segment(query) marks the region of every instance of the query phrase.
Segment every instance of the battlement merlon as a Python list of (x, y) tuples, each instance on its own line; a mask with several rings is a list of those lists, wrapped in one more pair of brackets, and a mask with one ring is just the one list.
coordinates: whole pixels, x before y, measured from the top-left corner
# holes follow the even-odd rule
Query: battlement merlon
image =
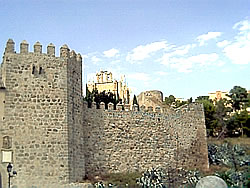
[[(33, 52), (29, 52), (29, 43), (25, 40), (23, 40), (20, 44), (20, 54), (27, 54), (31, 53), (38, 54), (43, 54), (42, 51), (42, 46), (40, 42), (38, 41), (34, 44), (33, 48)], [(76, 58), (77, 62), (82, 62), (82, 58), (79, 52), (77, 55), (76, 53), (73, 49), (71, 52), (69, 48), (65, 43), (60, 49), (60, 57), (65, 58)], [(15, 48), (15, 41), (14, 43), (13, 39), (8, 39), (5, 49), (5, 53), (16, 53)], [(47, 53), (46, 53), (48, 56), (55, 57), (55, 48), (54, 44), (50, 43), (47, 47)]]
[[(170, 113), (174, 114), (194, 112), (195, 111), (204, 113), (204, 109), (202, 104), (198, 103), (192, 103), (184, 105), (176, 109), (172, 108), (171, 107), (170, 111), (166, 112), (160, 106), (156, 106), (154, 109), (152, 106), (148, 106), (146, 109), (144, 105), (143, 105), (139, 107), (137, 104), (132, 105), (132, 106), (128, 104), (117, 104), (116, 106), (116, 110), (114, 108), (114, 104), (109, 102), (107, 110), (106, 108), (105, 110), (105, 103), (103, 102), (102, 101), (99, 105), (99, 110), (109, 111), (126, 111), (139, 112), (137, 111), (145, 112), (153, 114), (163, 115), (167, 115)], [(85, 100), (83, 103), (83, 107), (85, 110), (89, 108), (90, 109), (98, 109), (98, 104), (97, 106), (96, 102), (92, 102), (92, 103), (91, 107), (88, 107), (88, 104)]]
[(15, 43), (12, 39), (8, 39), (7, 43), (6, 44), (5, 53), (15, 53)]

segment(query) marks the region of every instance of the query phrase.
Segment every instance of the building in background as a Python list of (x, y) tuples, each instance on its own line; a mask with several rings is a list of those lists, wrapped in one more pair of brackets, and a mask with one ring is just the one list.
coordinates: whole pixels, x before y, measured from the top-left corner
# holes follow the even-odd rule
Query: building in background
[(88, 83), (87, 86), (88, 90), (91, 92), (96, 89), (99, 93), (105, 91), (106, 93), (110, 92), (114, 94), (115, 95), (117, 99), (119, 99), (125, 104), (129, 104), (130, 102), (130, 90), (127, 86), (126, 82), (125, 81), (125, 76), (122, 76), (120, 80), (120, 81), (115, 80), (115, 78), (113, 81), (113, 76), (111, 72), (105, 71), (101, 71), (96, 74), (96, 80)]
[(230, 93), (227, 91), (215, 91), (217, 92), (209, 93), (208, 92), (209, 98), (210, 99), (214, 102), (218, 101), (225, 98), (225, 99), (230, 100), (230, 97), (226, 96)]
[(138, 102), (139, 106), (145, 106), (145, 108), (152, 107), (155, 109), (155, 108), (159, 106), (160, 107), (162, 107), (163, 103), (162, 104), (163, 100), (163, 93), (160, 91), (156, 90), (153, 90), (149, 91), (141, 92), (137, 97)]

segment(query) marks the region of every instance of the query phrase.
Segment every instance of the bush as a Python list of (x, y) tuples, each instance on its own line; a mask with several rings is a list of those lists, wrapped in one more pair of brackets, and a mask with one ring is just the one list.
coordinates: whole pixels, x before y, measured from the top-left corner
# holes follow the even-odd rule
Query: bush
[(250, 164), (250, 161), (249, 156), (246, 152), (247, 148), (244, 147), (239, 145), (234, 145), (227, 143), (225, 143), (221, 145), (211, 144), (208, 145), (208, 154), (209, 162), (210, 164), (221, 165), (225, 165), (229, 167), (234, 168), (237, 170), (237, 168)]
[(248, 187), (250, 184), (249, 180), (250, 174), (250, 170), (249, 166), (250, 162), (249, 154), (245, 151), (247, 151), (249, 147), (245, 146), (245, 147), (242, 146), (237, 144), (233, 145), (229, 143), (223, 143), (222, 145), (210, 144), (208, 146), (208, 152), (209, 162), (210, 164), (214, 164), (220, 166), (226, 166), (229, 168), (228, 170), (216, 172), (215, 175), (220, 177), (221, 178), (226, 182), (228, 186), (233, 187)]
[(159, 188), (166, 188), (179, 187), (183, 186), (187, 188), (190, 187), (190, 188), (195, 187), (196, 184), (201, 177), (199, 172), (197, 171), (191, 171), (180, 168), (178, 169), (169, 168), (167, 171), (162, 169), (157, 169), (153, 168), (143, 173), (142, 177), (138, 179), (137, 180), (138, 185), (143, 188), (152, 188), (150, 187)]
[(97, 188), (116, 187), (122, 188), (124, 187), (128, 187), (132, 188), (134, 187), (138, 187), (138, 185), (136, 183), (136, 179), (140, 177), (142, 173), (136, 172), (132, 173), (112, 173), (103, 175), (100, 177), (99, 178), (104, 182), (99, 182), (95, 183), (95, 187)]

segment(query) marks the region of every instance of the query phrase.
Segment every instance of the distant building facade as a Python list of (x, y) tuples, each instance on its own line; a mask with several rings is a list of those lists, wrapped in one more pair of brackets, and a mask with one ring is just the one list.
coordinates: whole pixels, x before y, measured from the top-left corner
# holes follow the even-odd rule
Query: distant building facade
[(209, 99), (210, 99), (214, 102), (218, 101), (222, 99), (225, 99), (230, 100), (230, 97), (226, 96), (230, 93), (227, 91), (215, 91), (217, 92), (208, 93)]
[[(229, 93), (228, 91), (217, 91), (213, 93), (208, 93), (209, 97), (209, 99), (211, 99), (214, 103), (222, 99), (232, 100), (231, 99), (231, 98), (227, 96)], [(250, 107), (247, 107), (246, 109), (248, 113), (249, 115), (250, 113)], [(231, 107), (231, 105), (229, 104), (226, 106)], [(250, 92), (248, 89), (247, 93), (249, 94)], [(235, 113), (234, 111), (233, 113)]]
[(116, 97), (116, 98), (121, 100), (123, 104), (129, 104), (130, 102), (130, 90), (125, 82), (125, 76), (121, 77), (121, 81), (113, 80), (113, 75), (111, 72), (105, 71), (101, 71), (96, 74), (96, 81), (90, 82), (87, 85), (88, 90), (91, 92), (96, 89), (99, 93), (104, 91), (113, 93)]

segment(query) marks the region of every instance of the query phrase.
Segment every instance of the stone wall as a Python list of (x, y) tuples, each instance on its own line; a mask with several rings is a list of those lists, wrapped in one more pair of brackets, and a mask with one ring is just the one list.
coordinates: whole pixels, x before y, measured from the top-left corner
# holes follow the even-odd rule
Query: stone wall
[[(14, 52), (14, 42), (10, 39), (7, 43), (2, 65), (2, 75), (5, 88), (5, 98), (4, 119), (1, 125), (1, 142), (6, 135), (11, 141), (11, 146), (7, 149), (13, 152), (13, 165), (18, 174), (12, 181), (15, 186), (28, 188), (32, 185), (45, 187), (47, 185), (58, 184), (56, 185), (82, 180), (85, 175), (83, 145), (81, 138), (83, 138), (81, 108), (82, 91), (81, 84), (81, 57), (72, 52), (64, 45), (60, 50), (60, 57), (55, 57), (55, 47), (50, 43), (47, 48), (47, 53), (42, 53), (42, 46), (38, 41), (34, 46), (34, 52), (29, 52), (29, 44), (24, 40), (20, 45), (20, 53)], [(7, 164), (2, 163), (3, 168), (6, 169)]]
[(0, 89), (0, 122), (2, 122), (4, 115), (4, 111), (5, 97), (5, 90), (1, 88)]
[[(104, 104), (100, 105), (101, 109), (87, 108), (87, 104), (83, 104), (82, 87), (82, 56), (70, 50), (66, 44), (60, 48), (60, 57), (55, 57), (55, 47), (52, 43), (47, 46), (47, 53), (42, 53), (42, 47), (39, 42), (35, 43), (33, 52), (29, 52), (29, 44), (24, 40), (20, 45), (20, 53), (15, 52), (14, 40), (8, 40), (0, 69), (0, 81), (2, 86), (0, 90), (0, 134), (0, 145), (1, 151), (0, 156), (2, 160), (2, 151), (12, 152), (14, 169), (19, 173), (11, 182), (19, 188), (42, 187), (59, 187), (74, 182), (82, 181), (85, 176), (113, 172), (120, 172), (143, 171), (151, 167), (180, 167), (204, 169), (208, 168), (206, 134), (203, 107), (197, 104), (190, 104), (176, 110), (170, 109), (165, 115), (159, 107), (145, 109), (141, 107), (139, 112), (137, 106), (133, 106), (133, 111), (129, 111), (129, 105), (125, 105), (125, 111), (122, 111), (122, 106), (118, 104), (116, 110), (113, 110), (113, 105), (109, 103), (109, 109), (104, 111)], [(6, 167), (8, 163), (0, 162), (0, 171), (4, 185), (7, 186), (7, 176)], [(156, 98), (162, 101), (162, 93), (156, 92)]]
[(88, 175), (104, 173), (143, 171), (151, 167), (161, 167), (165, 168), (174, 167), (195, 168), (204, 170), (208, 168), (207, 146), (206, 139), (206, 131), (204, 117), (203, 106), (199, 104), (192, 104), (183, 107), (172, 113), (166, 114), (158, 113), (161, 109), (157, 109), (154, 113), (150, 107), (150, 111), (138, 111), (134, 107), (135, 111), (106, 110), (100, 109), (88, 109), (86, 103), (84, 106), (84, 126), (86, 151), (85, 155), (86, 159), (86, 171)]
[(83, 103), (82, 88), (82, 59), (80, 54), (76, 55), (74, 51), (70, 51), (72, 52), (69, 54), (67, 74), (68, 79), (67, 82), (67, 93), (68, 109), (67, 113), (68, 125), (68, 130), (69, 153), (69, 157), (70, 177), (69, 182), (74, 182), (83, 181), (85, 174), (85, 167), (84, 152), (85, 154), (84, 146), (83, 137), (84, 139), (83, 132), (84, 134), (83, 125), (83, 118), (82, 114), (83, 106), (82, 108)]

